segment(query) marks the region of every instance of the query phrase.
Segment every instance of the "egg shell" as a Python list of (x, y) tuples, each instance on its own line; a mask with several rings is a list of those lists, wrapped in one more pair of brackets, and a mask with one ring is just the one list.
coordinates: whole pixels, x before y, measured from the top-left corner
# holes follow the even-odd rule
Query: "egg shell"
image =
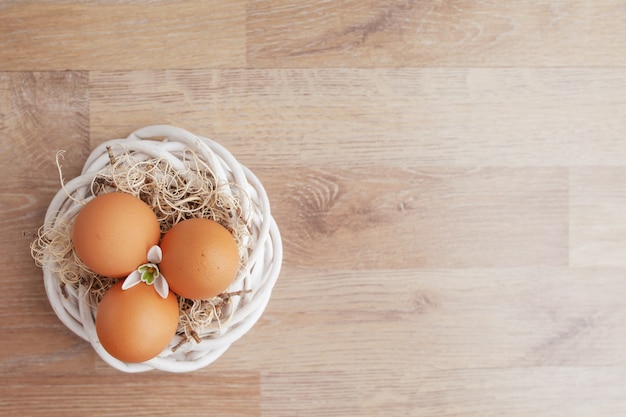
[(153, 287), (142, 282), (126, 290), (122, 290), (122, 280), (110, 288), (106, 293), (97, 308), (96, 321), (96, 331), (100, 342), (106, 351), (114, 357), (122, 361), (132, 363), (144, 362), (155, 357), (165, 349), (172, 340), (178, 327), (179, 311), (177, 298), (171, 291), (165, 299), (157, 293)]
[(223, 226), (212, 220), (201, 218), (195, 218), (182, 221), (173, 226), (164, 236), (160, 245), (163, 256), (159, 268), (166, 279), (171, 290), (188, 299), (209, 299), (225, 291), (236, 277), (239, 269), (239, 255), (237, 243), (231, 233)]
[(155, 214), (147, 204), (138, 198), (130, 194), (118, 192), (113, 192), (100, 195), (91, 200), (81, 209), (76, 217), (73, 228), (72, 236), (76, 253), (86, 266), (98, 274), (112, 278), (120, 278), (126, 276), (142, 264), (147, 262), (147, 252), (151, 246), (158, 244), (160, 237), (160, 228), (158, 220)]

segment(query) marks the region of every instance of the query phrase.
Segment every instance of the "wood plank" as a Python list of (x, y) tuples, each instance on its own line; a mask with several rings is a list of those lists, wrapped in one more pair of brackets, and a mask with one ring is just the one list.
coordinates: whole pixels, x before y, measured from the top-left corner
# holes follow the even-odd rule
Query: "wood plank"
[(620, 0), (579, 0), (557, 3), (546, 0), (509, 2), (465, 0), (457, 1), (357, 0), (337, 2), (270, 0), (249, 1), (247, 29), (249, 67), (337, 67), (470, 66), (474, 67), (531, 66), (623, 66), (626, 62), (626, 30), (622, 22), (623, 4)]
[(266, 415), (278, 416), (312, 415), (329, 417), (339, 415), (379, 416), (468, 417), (472, 416), (497, 417), (503, 416), (522, 417), (537, 415), (549, 417), (586, 417), (590, 415), (612, 416), (621, 413), (626, 406), (621, 385), (626, 373), (626, 368), (496, 368), (465, 370), (441, 370), (422, 367), (403, 371), (355, 372), (346, 373), (340, 370), (328, 372), (273, 372), (263, 375), (263, 408), (272, 411)]
[(259, 172), (260, 178), (264, 179), (273, 207), (272, 211), (281, 229), (285, 251), (284, 264), (289, 265), (347, 269), (372, 269), (442, 267), (507, 267), (531, 265), (565, 266), (568, 261), (568, 195), (567, 170), (558, 168), (526, 169), (493, 168), (475, 169), (420, 168), (386, 169), (373, 166), (367, 169), (287, 169)]
[(136, 128), (149, 124), (170, 123), (215, 139), (225, 145), (243, 162), (252, 167), (307, 166), (311, 165), (365, 167), (375, 164), (403, 166), (514, 166), (625, 165), (626, 143), (620, 135), (626, 128), (626, 76), (621, 69), (554, 69), (502, 68), (498, 69), (436, 68), (432, 69), (313, 69), (291, 70), (224, 70), (93, 72), (90, 79), (90, 113), (92, 146), (107, 139), (125, 137)]
[(245, 66), (245, 0), (238, 0), (225, 2), (217, 0), (207, 1), (178, 1), (159, 0), (148, 2), (109, 1), (87, 2), (51, 2), (47, 1), (5, 2), (0, 7), (0, 70), (72, 70), (156, 68), (238, 67)]
[(259, 373), (239, 371), (236, 375), (221, 375), (217, 378), (206, 371), (183, 375), (156, 373), (133, 375), (124, 375), (123, 383), (119, 373), (110, 376), (100, 375), (95, 379), (91, 376), (74, 376), (70, 378), (60, 375), (43, 378), (39, 377), (15, 377), (8, 381), (3, 379), (0, 403), (4, 415), (55, 416), (119, 416), (131, 414), (137, 416), (171, 416), (172, 414), (199, 417), (209, 415), (240, 417), (259, 417), (260, 411)]
[[(23, 307), (7, 314), (5, 308), (2, 314), (14, 323), (12, 324), (3, 324), (0, 329), (4, 339), (0, 345), (0, 371), (4, 378), (9, 380), (18, 377), (33, 377), (56, 376), (63, 374), (74, 376), (81, 375), (94, 375), (95, 365), (101, 361), (94, 352), (90, 344), (71, 333), (54, 315), (45, 296), (37, 299), (37, 303), (48, 310), (46, 315), (36, 315), (19, 324), (15, 324), (16, 312), (21, 311), (20, 315), (24, 316), (29, 313), (33, 300), (25, 297), (21, 294), (16, 294), (16, 299)], [(39, 321), (33, 324), (35, 320)]]

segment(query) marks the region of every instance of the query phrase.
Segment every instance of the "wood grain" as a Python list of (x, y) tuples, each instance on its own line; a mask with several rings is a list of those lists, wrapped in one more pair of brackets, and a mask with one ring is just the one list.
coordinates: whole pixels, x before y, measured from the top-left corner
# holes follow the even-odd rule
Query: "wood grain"
[(249, 65), (257, 67), (402, 67), (410, 66), (429, 67), (446, 66), (498, 67), (507, 66), (621, 66), (625, 64), (626, 33), (620, 18), (624, 5), (618, 0), (591, 1), (579, 0), (556, 4), (548, 0), (510, 2), (466, 0), (459, 1), (355, 0), (338, 2), (261, 0), (249, 2), (247, 32)]
[[(288, 2), (275, 0), (200, 1), (158, 0), (127, 1), (16, 0), (0, 4), (0, 299), (0, 416), (274, 416), (613, 417), (625, 414), (626, 330), (625, 271), (626, 140), (625, 8), (618, 0), (547, 2), (366, 0)], [(75, 177), (93, 146), (153, 123), (170, 123), (217, 140), (256, 173), (266, 187), (285, 244), (283, 270), (260, 322), (211, 366), (190, 374), (123, 374), (106, 365), (88, 344), (65, 327), (51, 309), (28, 247), (60, 182), (54, 155), (64, 149), (63, 178)]]
[[(428, 370), (418, 369), (411, 372), (343, 372), (271, 373), (263, 380), (270, 389), (266, 392), (268, 409), (277, 410), (276, 416), (309, 415), (311, 409), (304, 404), (316, 403), (315, 415), (322, 416), (348, 415), (381, 416), (385, 415), (404, 416), (427, 415), (449, 417), (481, 415), (487, 417), (506, 416), (519, 417), (539, 414), (548, 417), (567, 416), (585, 417), (591, 414), (610, 415), (624, 410), (623, 391), (618, 388), (626, 373), (624, 368), (601, 370), (594, 368), (508, 368), (502, 369), (466, 370)], [(365, 391), (347, 381), (366, 379), (379, 382), (381, 378), (391, 377), (392, 385), (381, 385), (373, 392)], [(289, 402), (285, 400), (285, 391), (291, 394)], [(321, 383), (324, 388), (310, 389)]]
[(621, 132), (626, 131), (626, 78), (621, 69), (571, 68), (564, 69), (482, 68), (393, 69), (211, 70), (96, 72), (90, 73), (90, 119), (92, 146), (105, 140), (126, 136), (138, 126), (163, 122), (178, 125), (221, 141), (245, 164), (255, 167), (327, 165), (368, 167), (372, 164), (402, 166), (518, 166), (623, 165), (626, 160), (626, 145)]
[[(191, 375), (161, 375), (146, 385), (146, 375), (126, 375), (124, 384), (119, 384), (119, 376), (100, 376), (97, 380), (89, 376), (74, 376), (70, 382), (62, 376), (50, 377), (44, 380), (37, 378), (21, 378), (13, 380), (12, 384), (3, 388), (2, 414), (20, 413), (26, 408), (31, 416), (51, 416), (50, 404), (55, 404), (54, 411), (56, 415), (73, 416), (106, 416), (132, 413), (137, 416), (169, 416), (174, 412), (180, 415), (201, 417), (210, 414), (216, 414), (242, 417), (247, 416), (258, 416), (260, 407), (259, 394), (259, 376), (254, 374), (239, 373), (239, 375), (226, 376), (216, 379), (199, 374)], [(232, 395), (241, 396), (234, 411), (232, 404), (219, 400)], [(74, 394), (74, 401), (58, 401), (68, 396), (68, 391)], [(37, 390), (37, 397), (28, 395), (29, 390)], [(184, 392), (183, 396), (178, 389)]]
[(181, 1), (159, 0), (140, 3), (125, 1), (71, 2), (57, 1), (14, 1), (4, 2), (0, 7), (0, 70), (33, 70), (169, 68), (225, 67), (243, 66), (245, 62), (245, 1)]
[(568, 262), (568, 210), (567, 169), (422, 169), (418, 167), (388, 169), (372, 167), (367, 169), (334, 170), (302, 169), (276, 171), (266, 174), (260, 171), (270, 195), (275, 196), (273, 212), (284, 233), (285, 263), (301, 266), (323, 265), (328, 268), (359, 269), (418, 268), (443, 267), (507, 267), (533, 265), (565, 266)]

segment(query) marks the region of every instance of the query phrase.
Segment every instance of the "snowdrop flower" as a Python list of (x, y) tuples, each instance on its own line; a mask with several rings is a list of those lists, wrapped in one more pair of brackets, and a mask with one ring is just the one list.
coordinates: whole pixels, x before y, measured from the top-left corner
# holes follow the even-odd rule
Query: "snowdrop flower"
[(153, 285), (157, 293), (163, 298), (167, 298), (169, 291), (169, 287), (165, 277), (161, 274), (157, 265), (162, 259), (162, 251), (160, 247), (155, 245), (149, 249), (147, 257), (149, 262), (140, 266), (127, 277), (122, 285), (122, 289), (125, 290), (143, 282), (148, 285)]

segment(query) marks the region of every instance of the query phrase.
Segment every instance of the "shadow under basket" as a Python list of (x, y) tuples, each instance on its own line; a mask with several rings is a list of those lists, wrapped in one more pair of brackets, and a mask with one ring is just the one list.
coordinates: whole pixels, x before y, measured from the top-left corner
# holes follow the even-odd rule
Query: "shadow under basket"
[(96, 308), (88, 300), (87, 289), (80, 286), (74, 287), (63, 285), (58, 272), (46, 264), (45, 254), (42, 264), (45, 289), (52, 308), (61, 321), (78, 336), (89, 342), (100, 357), (112, 367), (125, 372), (141, 372), (155, 369), (170, 372), (189, 372), (205, 367), (217, 359), (236, 341), (249, 331), (262, 315), (268, 303), (282, 264), (282, 244), (278, 228), (270, 212), (270, 206), (265, 190), (256, 176), (247, 168), (239, 163), (228, 150), (212, 140), (173, 126), (155, 125), (139, 129), (126, 138), (107, 141), (94, 149), (84, 165), (81, 175), (66, 183), (51, 201), (46, 214), (44, 228), (71, 222), (82, 206), (80, 202), (92, 198), (92, 184), (95, 177), (112, 165), (112, 150), (120, 149), (139, 161), (157, 160), (166, 161), (172, 169), (184, 172), (192, 163), (189, 158), (191, 153), (210, 169), (218, 183), (227, 184), (227, 189), (240, 201), (241, 216), (247, 219), (250, 245), (240, 250), (247, 251), (246, 260), (227, 292), (238, 293), (237, 297), (232, 297), (227, 320), (220, 322), (218, 327), (205, 332), (201, 332), (191, 339), (178, 332), (167, 348), (155, 358), (141, 363), (125, 363), (113, 357), (105, 351), (98, 339), (95, 326)]

